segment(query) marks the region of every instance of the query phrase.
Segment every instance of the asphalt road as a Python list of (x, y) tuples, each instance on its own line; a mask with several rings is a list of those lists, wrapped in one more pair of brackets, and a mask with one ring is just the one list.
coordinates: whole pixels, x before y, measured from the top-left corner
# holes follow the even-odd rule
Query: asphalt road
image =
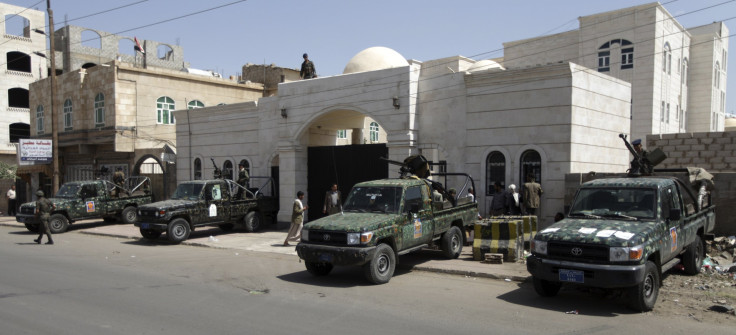
[[(631, 312), (621, 304), (612, 304), (593, 295), (566, 291), (552, 299), (540, 298), (529, 284), (416, 271), (399, 270), (388, 284), (378, 286), (367, 284), (360, 268), (336, 268), (328, 277), (314, 277), (308, 274), (296, 256), (291, 255), (151, 243), (82, 234), (71, 232), (54, 236), (56, 245), (37, 245), (31, 241), (36, 237), (26, 231), (0, 226), (0, 334), (361, 334), (639, 334), (655, 331), (668, 334), (733, 334), (733, 327), (699, 323), (689, 319), (669, 318)], [(576, 309), (580, 314), (565, 314)]]

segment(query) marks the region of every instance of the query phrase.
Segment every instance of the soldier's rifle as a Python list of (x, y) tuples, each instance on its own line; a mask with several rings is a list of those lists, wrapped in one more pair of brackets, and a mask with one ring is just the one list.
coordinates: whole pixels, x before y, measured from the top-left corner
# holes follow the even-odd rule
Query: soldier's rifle
[(637, 152), (627, 139), (627, 135), (623, 134), (619, 134), (619, 136), (623, 141), (629, 152), (633, 155), (634, 159), (631, 163), (629, 173), (633, 175), (640, 175), (638, 174), (650, 175), (652, 174), (653, 168), (650, 162), (639, 154)]
[(214, 169), (214, 178), (217, 179), (222, 179), (222, 172), (218, 167), (213, 158), (211, 158), (211, 161), (213, 165)]
[[(442, 183), (424, 178), (418, 176), (415, 170), (415, 168), (411, 168), (407, 163), (395, 161), (383, 157), (379, 157), (379, 159), (385, 161), (390, 164), (400, 166), (399, 170), (400, 178), (408, 178), (411, 176), (415, 176), (415, 177), (424, 181), (429, 184), (431, 188), (436, 190), (443, 195), (446, 199), (449, 198), (449, 193), (447, 193)], [(426, 163), (426, 158), (420, 155), (416, 157), (422, 162)], [(414, 166), (418, 166), (415, 163)]]

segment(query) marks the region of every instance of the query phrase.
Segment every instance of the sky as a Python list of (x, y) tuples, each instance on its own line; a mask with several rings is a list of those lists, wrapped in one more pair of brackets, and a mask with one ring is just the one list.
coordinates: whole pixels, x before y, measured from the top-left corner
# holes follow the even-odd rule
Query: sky
[[(502, 43), (579, 29), (578, 17), (644, 4), (653, 1), (545, 0), (510, 1), (484, 0), (380, 0), (362, 1), (340, 0), (226, 0), (195, 1), (191, 0), (50, 0), (56, 29), (69, 24), (121, 35), (182, 46), (185, 60), (193, 68), (216, 71), (226, 76), (239, 75), (245, 63), (272, 64), (283, 67), (300, 68), (303, 53), (308, 53), (320, 77), (342, 74), (344, 67), (355, 54), (369, 47), (382, 46), (395, 50), (407, 59), (423, 61), (459, 55), (478, 60), (504, 56)], [(724, 20), (732, 34), (736, 34), (736, 0), (662, 0), (664, 6), (686, 29)], [(736, 74), (729, 70), (726, 112), (736, 116)], [(46, 11), (46, 0), (0, 0), (5, 3)], [(736, 64), (736, 51), (730, 47), (728, 64)]]

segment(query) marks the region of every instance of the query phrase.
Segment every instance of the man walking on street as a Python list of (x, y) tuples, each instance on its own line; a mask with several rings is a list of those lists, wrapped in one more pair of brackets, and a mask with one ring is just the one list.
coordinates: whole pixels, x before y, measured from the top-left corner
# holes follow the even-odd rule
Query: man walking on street
[(16, 189), (15, 185), (11, 185), (11, 188), (7, 191), (6, 196), (6, 197), (8, 201), (8, 208), (7, 212), (9, 216), (15, 216), (16, 214), (16, 193), (15, 189)]
[(291, 225), (286, 238), (283, 244), (285, 246), (289, 246), (289, 242), (299, 242), (301, 239), (301, 233), (303, 225), (303, 215), (304, 211), (308, 209), (308, 206), (304, 206), (302, 202), (305, 194), (301, 191), (297, 191), (297, 198), (294, 202), (292, 214), (292, 220)]
[(38, 238), (34, 240), (36, 243), (41, 244), (44, 233), (47, 235), (48, 240), (46, 244), (54, 244), (49, 227), (49, 222), (50, 214), (55, 207), (53, 203), (45, 197), (43, 190), (38, 190), (36, 194), (38, 198), (36, 202), (36, 216), (40, 219), (41, 223), (39, 226), (39, 234)]
[(315, 78), (317, 77), (316, 72), (316, 70), (313, 62), (308, 59), (308, 54), (304, 52), (303, 57), (304, 61), (301, 65), (300, 78), (305, 79), (310, 79)]

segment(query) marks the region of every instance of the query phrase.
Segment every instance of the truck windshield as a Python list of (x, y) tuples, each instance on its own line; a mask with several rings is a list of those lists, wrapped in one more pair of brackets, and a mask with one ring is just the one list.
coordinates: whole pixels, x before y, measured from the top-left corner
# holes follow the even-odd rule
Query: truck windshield
[(584, 188), (579, 191), (571, 208), (570, 213), (570, 217), (591, 217), (596, 218), (601, 217), (626, 220), (653, 219), (657, 213), (656, 208), (656, 189), (636, 188)]
[(365, 212), (392, 213), (398, 213), (402, 193), (402, 189), (398, 187), (354, 187), (349, 194), (343, 207), (344, 211)]
[(55, 197), (60, 198), (75, 198), (80, 190), (81, 186), (80, 184), (63, 184), (57, 192), (55, 196)]
[(184, 184), (179, 184), (171, 199), (180, 200), (196, 200), (200, 198), (200, 195), (203, 188), (204, 184), (198, 183), (188, 183)]

